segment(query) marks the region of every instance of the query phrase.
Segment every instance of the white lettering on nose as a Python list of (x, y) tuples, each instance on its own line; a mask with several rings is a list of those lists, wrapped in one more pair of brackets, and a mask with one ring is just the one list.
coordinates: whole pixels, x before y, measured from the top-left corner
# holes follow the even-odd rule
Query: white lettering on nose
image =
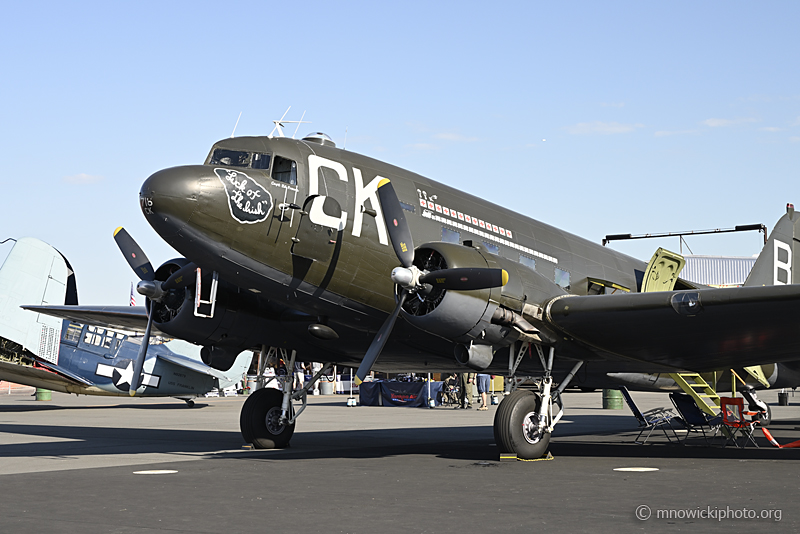
[[(783, 285), (792, 283), (791, 267), (792, 259), (792, 251), (790, 246), (776, 239), (774, 242), (774, 285)], [(781, 256), (785, 256), (785, 260), (781, 257)]]

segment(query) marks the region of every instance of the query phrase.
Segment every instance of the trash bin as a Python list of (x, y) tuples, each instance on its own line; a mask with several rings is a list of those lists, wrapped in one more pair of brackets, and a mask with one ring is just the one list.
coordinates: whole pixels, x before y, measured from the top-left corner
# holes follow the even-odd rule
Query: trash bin
[(787, 406), (789, 405), (788, 396), (788, 392), (779, 392), (778, 395), (778, 402), (779, 406)]
[(603, 409), (623, 409), (623, 400), (622, 395), (620, 391), (616, 389), (603, 389), (602, 404)]
[(321, 395), (332, 395), (334, 392), (334, 383), (323, 379), (319, 381), (319, 390)]
[(258, 383), (256, 375), (247, 375), (245, 394), (251, 394), (255, 392), (258, 388)]
[(35, 393), (35, 397), (36, 401), (51, 401), (51, 390), (37, 388)]

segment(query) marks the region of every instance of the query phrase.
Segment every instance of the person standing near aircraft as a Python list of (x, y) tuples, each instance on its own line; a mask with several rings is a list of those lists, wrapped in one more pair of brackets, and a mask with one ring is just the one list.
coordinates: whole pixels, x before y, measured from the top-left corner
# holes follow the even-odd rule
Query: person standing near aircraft
[(480, 395), (482, 404), (478, 410), (483, 411), (488, 410), (487, 394), (490, 386), (490, 374), (478, 373), (476, 379), (477, 383), (478, 393)]
[(305, 380), (305, 367), (303, 362), (295, 362), (294, 367), (294, 391), (297, 391), (303, 388)]
[[(312, 362), (311, 365), (311, 370), (313, 376), (322, 368), (322, 363)], [(319, 381), (314, 381), (314, 387), (312, 391), (312, 395), (320, 395), (319, 386)]]
[(471, 409), (472, 407), (473, 385), (476, 374), (474, 373), (461, 373), (460, 378), (459, 407), (463, 409)]

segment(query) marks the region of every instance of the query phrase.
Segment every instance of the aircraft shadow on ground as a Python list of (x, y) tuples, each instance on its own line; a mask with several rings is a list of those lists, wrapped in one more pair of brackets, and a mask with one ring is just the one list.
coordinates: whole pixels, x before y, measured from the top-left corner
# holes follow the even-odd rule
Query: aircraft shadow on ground
[(185, 410), (189, 409), (194, 410), (201, 409), (209, 406), (209, 404), (205, 404), (195, 401), (195, 405), (191, 408), (182, 400), (176, 399), (174, 402), (153, 404), (149, 403), (135, 404), (127, 403), (123, 404), (93, 405), (79, 406), (44, 404), (40, 402), (28, 405), (0, 405), (0, 414), (7, 413), (42, 412), (49, 411), (87, 411), (96, 410), (119, 409), (156, 410)]
[[(490, 425), (472, 426), (329, 431), (319, 432), (298, 430), (289, 449), (241, 452), (242, 437), (237, 431), (64, 426), (0, 424), (0, 432), (62, 440), (57, 442), (57, 456), (88, 456), (122, 454), (188, 453), (207, 458), (228, 458), (250, 460), (334, 459), (376, 458), (409, 455), (425, 455), (453, 460), (498, 461), (500, 452), (494, 443), (493, 431)], [(628, 424), (623, 430), (591, 431), (580, 433), (580, 417), (573, 417), (574, 431), (569, 435), (559, 435), (557, 430), (549, 449), (555, 457), (669, 458), (800, 460), (800, 449), (778, 449), (770, 446), (759, 431), (755, 437), (761, 448), (748, 447), (740, 450), (734, 447), (704, 446), (701, 438), (691, 438), (686, 445), (669, 444), (663, 435), (652, 435), (645, 446), (632, 443), (638, 432)], [(54, 456), (54, 441), (0, 445), (0, 458)], [(787, 443), (799, 437), (798, 427), (800, 421), (776, 421), (770, 428), (780, 442)], [(597, 416), (586, 416), (596, 421)]]
[(159, 453), (209, 453), (221, 450), (230, 450), (241, 446), (241, 437), (239, 432), (204, 430), (133, 428), (109, 427), (102, 428), (94, 427), (40, 425), (0, 424), (0, 434), (6, 433), (37, 438), (46, 438), (59, 441), (35, 441), (31, 443), (0, 444), (0, 458), (19, 457), (46, 457), (53, 456), (54, 445), (57, 446), (59, 456), (86, 456), (124, 454)]

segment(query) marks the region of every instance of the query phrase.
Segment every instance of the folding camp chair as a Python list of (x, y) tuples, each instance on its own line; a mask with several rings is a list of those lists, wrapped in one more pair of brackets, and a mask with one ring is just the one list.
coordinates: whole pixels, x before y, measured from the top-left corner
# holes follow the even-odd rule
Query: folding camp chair
[[(674, 412), (668, 408), (656, 408), (643, 413), (635, 403), (626, 387), (622, 385), (619, 389), (623, 396), (631, 411), (639, 423), (640, 432), (633, 443), (644, 444), (656, 428), (660, 428), (671, 443), (672, 441), (665, 427), (668, 425), (676, 440), (680, 441), (672, 426), (671, 421), (676, 417)], [(643, 441), (638, 441), (646, 430), (648, 431), (647, 435)]]
[[(721, 397), (720, 399), (723, 419), (723, 423), (729, 431), (726, 441), (723, 447), (732, 441), (739, 449), (746, 445), (748, 440), (758, 447), (753, 436), (753, 429), (759, 423), (756, 421), (748, 421), (743, 418), (746, 416), (756, 416), (758, 412), (744, 411), (744, 398), (740, 397), (735, 398)], [(747, 438), (741, 447), (737, 441), (737, 434), (741, 435)]]
[(684, 444), (692, 432), (702, 432), (704, 441), (708, 446), (708, 437), (706, 434), (706, 427), (710, 431), (714, 431), (711, 437), (715, 437), (717, 432), (722, 424), (722, 416), (711, 416), (702, 411), (697, 405), (692, 397), (686, 394), (678, 392), (672, 392), (669, 396), (680, 416), (682, 422), (687, 430), (687, 434), (683, 439)]

